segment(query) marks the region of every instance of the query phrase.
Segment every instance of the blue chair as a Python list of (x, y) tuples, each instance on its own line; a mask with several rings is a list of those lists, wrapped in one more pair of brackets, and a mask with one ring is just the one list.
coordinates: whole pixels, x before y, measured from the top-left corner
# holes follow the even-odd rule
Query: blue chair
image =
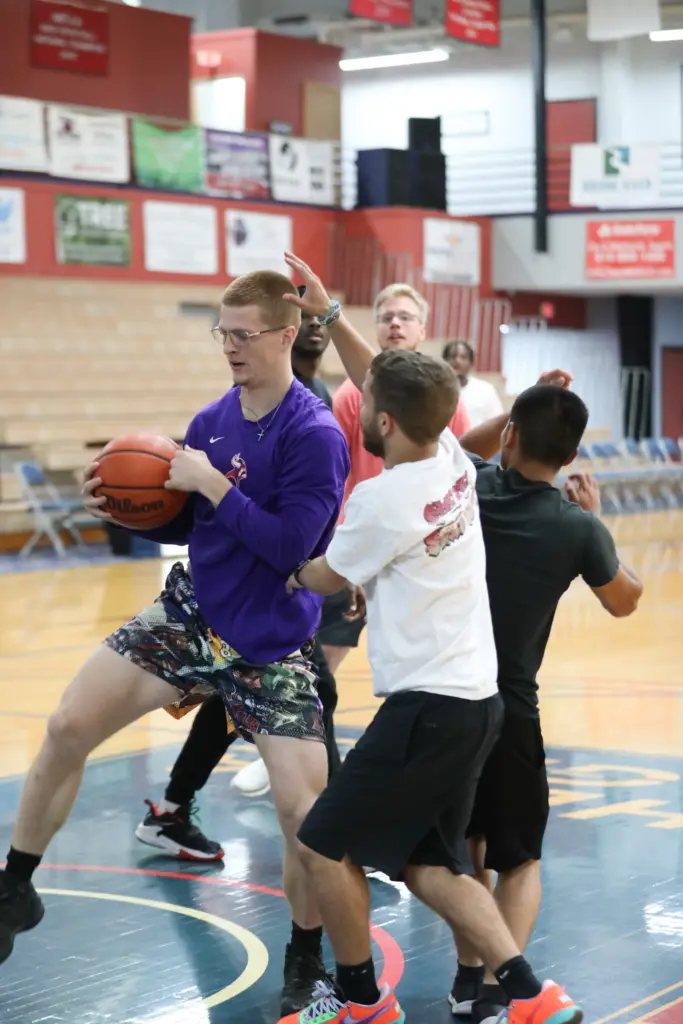
[(83, 540), (75, 524), (76, 519), (84, 516), (84, 508), (81, 499), (64, 499), (54, 484), (48, 480), (42, 468), (35, 463), (23, 462), (15, 465), (15, 471), (18, 477), (23, 495), (32, 513), (34, 522), (34, 532), (19, 553), (19, 557), (27, 557), (42, 538), (47, 537), (59, 557), (65, 557), (66, 551), (59, 532), (65, 528), (78, 546), (84, 546)]

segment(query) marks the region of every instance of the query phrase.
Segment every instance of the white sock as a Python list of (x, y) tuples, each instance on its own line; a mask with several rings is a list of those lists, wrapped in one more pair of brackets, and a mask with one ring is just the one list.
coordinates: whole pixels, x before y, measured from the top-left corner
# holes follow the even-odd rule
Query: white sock
[(159, 802), (158, 807), (160, 813), (174, 813), (178, 810), (181, 805), (179, 804), (170, 802), (164, 798)]

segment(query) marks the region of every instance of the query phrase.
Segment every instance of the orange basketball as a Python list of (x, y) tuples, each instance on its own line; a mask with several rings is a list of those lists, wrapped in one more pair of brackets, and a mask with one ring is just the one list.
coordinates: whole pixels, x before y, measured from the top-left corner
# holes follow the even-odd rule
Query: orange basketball
[(145, 530), (164, 526), (179, 514), (189, 496), (185, 492), (165, 490), (164, 484), (168, 480), (170, 464), (179, 446), (168, 437), (145, 432), (134, 432), (117, 437), (109, 442), (98, 456), (99, 468), (97, 474), (103, 481), (96, 491), (97, 496), (105, 495), (108, 501), (102, 508), (124, 525)]

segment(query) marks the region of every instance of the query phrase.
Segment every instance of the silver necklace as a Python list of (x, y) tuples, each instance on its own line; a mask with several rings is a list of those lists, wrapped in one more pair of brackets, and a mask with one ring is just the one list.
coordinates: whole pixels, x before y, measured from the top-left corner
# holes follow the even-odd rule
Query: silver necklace
[(248, 411), (254, 418), (259, 430), (257, 437), (257, 442), (260, 442), (273, 422), (286, 396), (285, 394), (271, 414), (264, 414), (266, 415), (270, 415), (270, 419), (264, 427), (259, 418), (251, 408), (245, 405), (242, 406), (243, 411)]

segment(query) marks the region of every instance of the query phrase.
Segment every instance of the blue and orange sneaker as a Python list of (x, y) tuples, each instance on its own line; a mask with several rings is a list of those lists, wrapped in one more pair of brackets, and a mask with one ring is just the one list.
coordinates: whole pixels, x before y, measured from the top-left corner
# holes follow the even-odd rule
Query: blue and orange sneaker
[(368, 1006), (342, 1001), (333, 987), (321, 982), (314, 994), (316, 998), (312, 1004), (297, 1013), (281, 1018), (278, 1024), (405, 1024), (405, 1016), (392, 990), (386, 984), (380, 988), (380, 999), (376, 1004)]
[(508, 1006), (502, 1010), (498, 1017), (498, 1024), (582, 1024), (583, 1013), (566, 993), (562, 987), (552, 981), (548, 980), (543, 983), (541, 994), (531, 999), (512, 1000)]

